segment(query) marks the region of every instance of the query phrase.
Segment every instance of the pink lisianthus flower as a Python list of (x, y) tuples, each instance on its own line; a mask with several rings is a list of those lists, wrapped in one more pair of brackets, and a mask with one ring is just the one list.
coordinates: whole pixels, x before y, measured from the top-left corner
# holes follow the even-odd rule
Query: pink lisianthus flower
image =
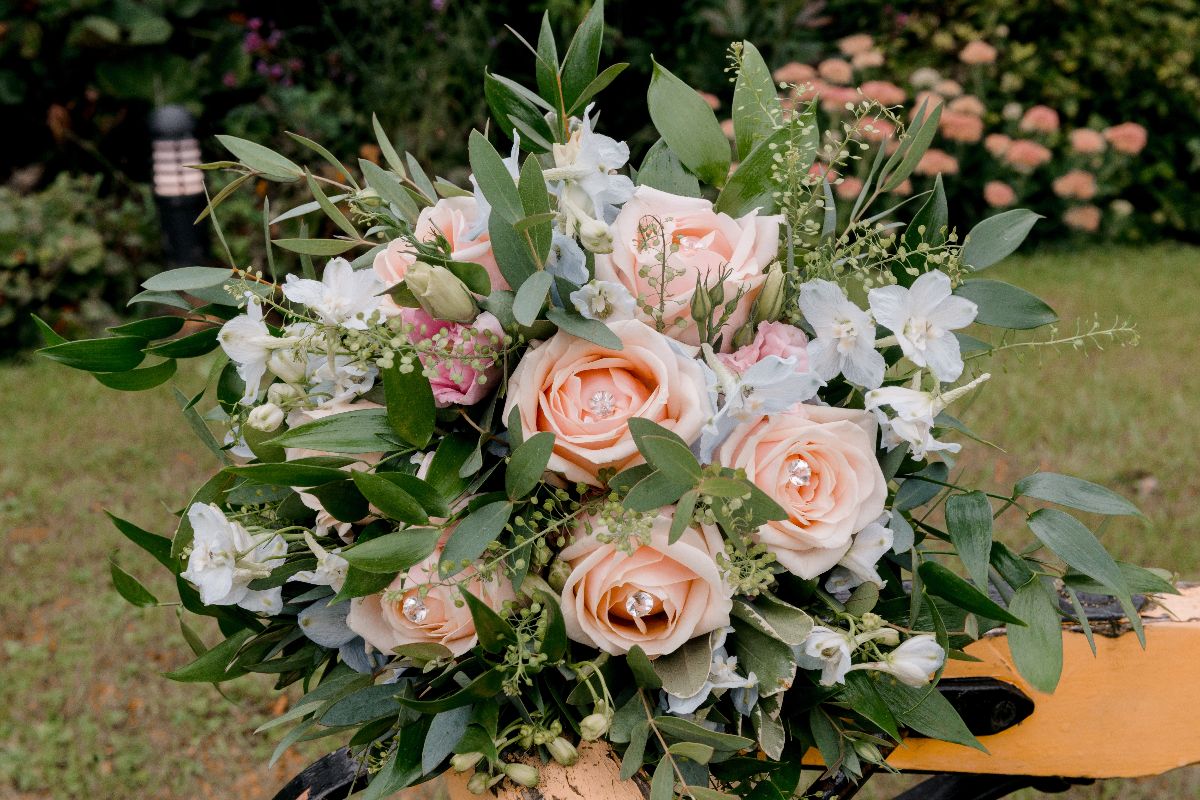
[(436, 351), (420, 356), (423, 367), (436, 371), (430, 380), (435, 402), (440, 407), (455, 405), (472, 405), (484, 399), (493, 388), (499, 369), (493, 353), (502, 346), (504, 331), (498, 319), (488, 312), (483, 312), (469, 325), (435, 319), (420, 308), (404, 308), (400, 315), (411, 327), (407, 337), (415, 344), (423, 344)]
[(758, 326), (755, 338), (752, 342), (729, 354), (718, 354), (718, 358), (724, 365), (738, 374), (742, 374), (751, 367), (769, 356), (776, 356), (782, 359), (796, 358), (795, 370), (804, 373), (809, 371), (807, 350), (808, 340), (804, 332), (792, 325), (781, 322), (761, 322)]

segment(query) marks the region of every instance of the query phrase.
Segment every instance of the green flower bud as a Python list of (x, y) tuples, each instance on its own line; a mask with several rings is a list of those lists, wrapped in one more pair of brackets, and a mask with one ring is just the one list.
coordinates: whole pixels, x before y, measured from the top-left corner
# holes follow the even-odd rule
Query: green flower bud
[(555, 592), (561, 592), (572, 570), (571, 566), (566, 562), (560, 559), (556, 559), (551, 565), (547, 577), (547, 582)]
[(604, 254), (613, 252), (613, 234), (607, 225), (597, 219), (588, 219), (581, 222), (578, 229), (580, 241), (584, 248), (596, 254)]
[(769, 270), (761, 292), (754, 307), (755, 311), (753, 321), (756, 327), (758, 322), (767, 321), (776, 321), (780, 316), (783, 309), (785, 276), (780, 264), (776, 262)]
[(584, 718), (580, 723), (580, 732), (581, 738), (587, 741), (593, 741), (599, 738), (608, 732), (611, 720), (609, 716), (601, 713), (593, 713)]
[(578, 753), (576, 747), (566, 739), (560, 736), (555, 738), (546, 745), (548, 749), (555, 761), (564, 766), (571, 766), (575, 764), (578, 759)]
[(460, 279), (444, 267), (416, 261), (408, 268), (404, 282), (425, 311), (436, 319), (455, 322), (472, 322), (478, 317), (479, 310), (474, 297)]
[(526, 764), (516, 763), (509, 763), (504, 765), (503, 771), (507, 777), (515, 783), (530, 788), (536, 787), (539, 783), (540, 777), (538, 770), (534, 767)]
[(709, 324), (713, 310), (713, 304), (709, 292), (705, 290), (702, 284), (697, 279), (697, 284), (692, 297), (690, 310), (692, 319), (702, 326)]
[(875, 744), (871, 742), (862, 740), (853, 740), (853, 748), (860, 759), (868, 763), (879, 764), (883, 762), (883, 755)]
[(456, 772), (464, 772), (475, 767), (478, 762), (483, 758), (483, 754), (479, 752), (472, 752), (468, 753), (458, 754), (452, 756), (450, 762), (451, 768)]
[(358, 192), (355, 198), (357, 202), (365, 206), (372, 207), (378, 207), (383, 205), (383, 200), (379, 194), (374, 189), (366, 188)]
[(468, 781), (467, 787), (470, 792), (477, 795), (481, 795), (488, 791), (489, 785), (489, 777), (487, 773), (483, 772), (476, 772)]

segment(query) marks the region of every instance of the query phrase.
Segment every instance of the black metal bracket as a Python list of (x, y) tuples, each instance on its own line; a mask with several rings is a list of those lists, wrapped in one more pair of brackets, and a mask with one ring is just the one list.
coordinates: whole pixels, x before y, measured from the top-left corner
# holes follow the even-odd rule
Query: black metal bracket
[(962, 774), (946, 774), (933, 777), (897, 796), (894, 800), (997, 800), (1017, 791), (1028, 788), (1045, 793), (1058, 793), (1066, 791), (1074, 785), (1091, 784), (1092, 780), (1079, 780), (1032, 776)]
[(343, 747), (315, 761), (298, 774), (275, 795), (273, 800), (343, 800), (366, 786), (368, 777), (360, 762), (353, 758), (348, 747)]

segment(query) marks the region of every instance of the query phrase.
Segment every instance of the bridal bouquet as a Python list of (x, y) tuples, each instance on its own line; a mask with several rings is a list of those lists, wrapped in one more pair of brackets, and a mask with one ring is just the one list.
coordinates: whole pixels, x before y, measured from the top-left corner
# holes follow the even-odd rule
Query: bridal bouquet
[[(627, 145), (603, 134), (595, 98), (627, 65), (598, 69), (604, 18), (597, 2), (561, 58), (548, 21), (533, 50), (536, 88), (486, 73), (483, 88), (495, 124), (470, 136), (470, 187), (431, 178), (376, 125), (380, 158), (349, 169), (319, 144), (292, 134), (318, 158), (308, 169), (252, 141), (220, 137), (235, 159), (201, 166), (234, 173), (205, 213), (246, 182), (299, 183), (314, 198), (264, 222), (272, 251), (260, 267), (186, 267), (154, 276), (135, 300), (181, 310), (115, 327), (111, 338), (66, 342), (47, 329), (46, 355), (121, 390), (148, 389), (172, 378), (178, 360), (213, 353), (209, 384), (191, 397), (175, 390), (187, 420), (223, 465), (193, 496), (170, 540), (117, 518), (116, 526), (175, 575), (184, 610), (216, 619), (224, 640), (209, 649), (185, 626), (197, 658), (166, 677), (214, 685), (253, 672), (277, 676), (277, 688), (299, 686), (291, 709), (262, 727), (291, 726), (279, 747), (327, 736), (353, 748), (375, 799), (449, 770), (471, 773), (469, 788), (538, 784), (540, 762), (575, 763), (580, 742), (603, 741), (621, 754), (624, 778), (645, 771), (655, 798), (793, 795), (802, 753), (815, 746), (828, 769), (854, 777), (882, 762), (905, 728), (975, 748), (981, 746), (934, 685), (946, 661), (994, 627), (1007, 624), (1017, 666), (1035, 687), (1051, 691), (1060, 677), (1064, 617), (1088, 629), (1076, 591), (1109, 593), (1131, 609), (1131, 593), (1167, 587), (1154, 573), (1114, 561), (1071, 510), (1111, 516), (1138, 513), (1124, 498), (1083, 479), (1038, 472), (999, 494), (955, 482), (954, 457), (971, 431), (953, 415), (990, 379), (980, 366), (1000, 352), (1043, 344), (1081, 345), (1126, 336), (1127, 326), (1032, 338), (1012, 333), (1055, 324), (1054, 311), (1027, 291), (977, 275), (1015, 249), (1038, 217), (1020, 209), (988, 218), (961, 238), (949, 224), (942, 188), (902, 198), (897, 195), (932, 140), (941, 109), (924, 107), (898, 139), (871, 135), (894, 111), (861, 98), (826, 132), (803, 87), (780, 87), (750, 42), (732, 45), (733, 128), (727, 137), (704, 98), (657, 63), (646, 99), (660, 138), (633, 169)], [(993, 536), (993, 520), (1008, 513), (1024, 516), (1035, 543), (1015, 550)], [(857, 158), (870, 164), (861, 192), (845, 207), (835, 203), (836, 176)], [(116, 589), (139, 606), (159, 600), (114, 563)]]

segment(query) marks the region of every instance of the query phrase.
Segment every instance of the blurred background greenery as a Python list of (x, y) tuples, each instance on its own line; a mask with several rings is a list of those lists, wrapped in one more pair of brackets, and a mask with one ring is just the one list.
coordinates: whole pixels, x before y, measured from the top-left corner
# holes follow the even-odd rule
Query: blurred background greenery
[[(898, 4), (877, 0), (686, 0), (669, 4), (609, 0), (605, 59), (633, 64), (605, 94), (601, 128), (631, 143), (635, 165), (651, 141), (643, 96), (652, 54), (728, 113), (731, 90), (722, 53), (731, 40), (750, 38), (774, 65), (832, 87), (897, 88), (907, 107), (928, 91), (979, 120), (936, 141), (957, 174), (946, 178), (955, 220), (963, 229), (1000, 204), (986, 186), (1002, 182), (1018, 202), (1047, 216), (1037, 229), (1037, 250), (1000, 268), (1004, 276), (1049, 300), (1065, 321), (1132, 317), (1142, 333), (1142, 347), (1103, 353), (1053, 352), (1033, 361), (1008, 361), (968, 418), (979, 433), (1009, 449), (968, 448), (967, 477), (997, 486), (1044, 466), (1115, 486), (1140, 503), (1150, 520), (1105, 530), (1106, 543), (1121, 558), (1175, 568), (1185, 577), (1200, 578), (1196, 531), (1200, 437), (1189, 423), (1197, 408), (1194, 308), (1200, 292), (1200, 223), (1200, 81), (1196, 61), (1200, 6), (1195, 0), (949, 0)], [(27, 315), (35, 311), (69, 334), (110, 323), (143, 278), (161, 269), (164, 257), (149, 182), (151, 109), (182, 102), (195, 114), (205, 159), (224, 157), (212, 135), (231, 132), (299, 157), (286, 129), (320, 141), (344, 159), (375, 158), (371, 114), (433, 173), (464, 183), (466, 133), (486, 123), (482, 70), (525, 80), (532, 61), (506, 23), (530, 35), (547, 5), (565, 33), (582, 18), (587, 2), (507, 3), (490, 0), (331, 0), (319, 4), (221, 0), (0, 0), (0, 110), (6, 123), (0, 166), (0, 355), (35, 344)], [(179, 425), (178, 412), (164, 390), (133, 398), (107, 391), (89, 378), (19, 357), (0, 364), (0, 393), (17, 423), (0, 427), (0, 545), (6, 554), (7, 602), (0, 606), (0, 799), (124, 797), (265, 797), (322, 748), (320, 742), (265, 769), (275, 738), (248, 731), (287, 705), (260, 684), (238, 685), (229, 698), (156, 678), (189, 657), (170, 610), (133, 610), (108, 588), (106, 557), (119, 542), (102, 508), (161, 531), (211, 465)], [(222, 222), (239, 263), (262, 263), (261, 191), (244, 189), (222, 206)], [(1200, 769), (1148, 780), (1113, 782), (1071, 792), (1073, 798), (1200, 798)], [(1049, 153), (1046, 163), (1027, 170), (986, 145), (989, 133), (1030, 141)], [(1121, 122), (1146, 130), (1144, 145), (1132, 149), (1102, 134)], [(1057, 184), (1070, 171), (1088, 172), (1095, 185), (1086, 191)], [(1083, 154), (1073, 133), (1095, 130), (1103, 153)], [(995, 48), (990, 60), (965, 57), (973, 41)]]

